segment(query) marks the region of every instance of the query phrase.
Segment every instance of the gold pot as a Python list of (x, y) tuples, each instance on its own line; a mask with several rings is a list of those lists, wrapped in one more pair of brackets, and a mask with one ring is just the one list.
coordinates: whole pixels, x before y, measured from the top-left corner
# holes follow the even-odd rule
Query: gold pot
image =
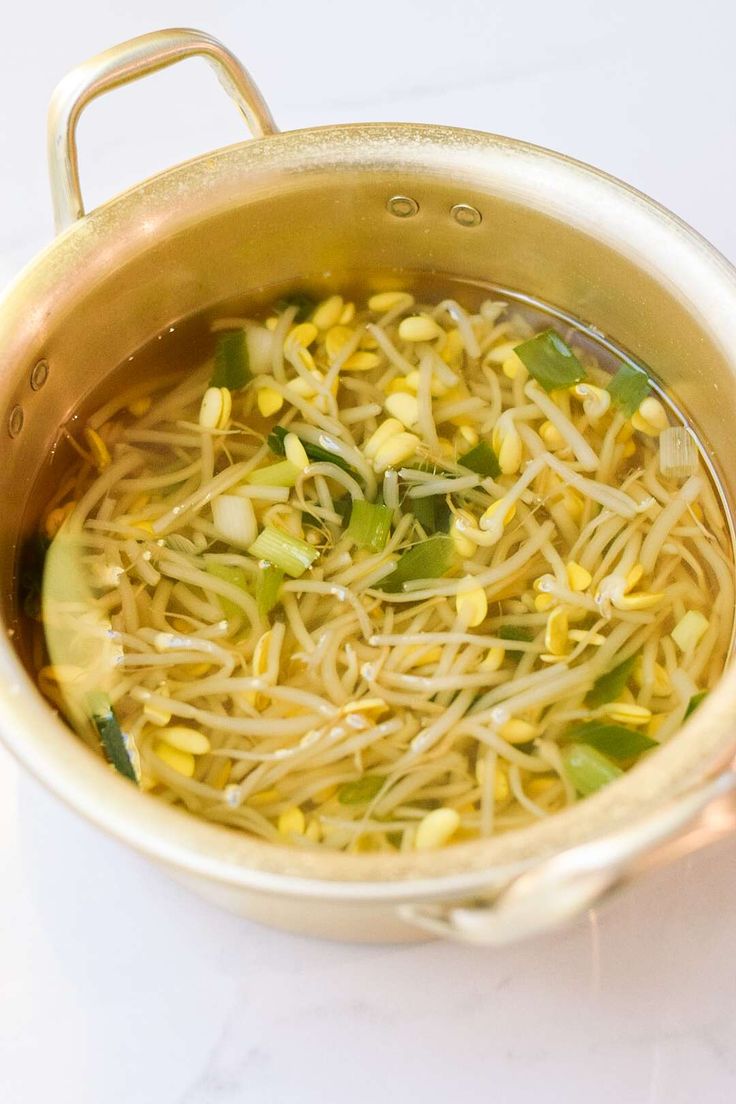
[[(26, 269), (0, 303), (1, 412), (5, 440), (0, 489), (8, 521), (0, 543), (4, 633), (0, 653), (0, 733), (7, 746), (50, 789), (99, 826), (141, 851), (208, 898), (245, 915), (279, 926), (336, 938), (387, 940), (414, 938), (428, 931), (494, 944), (539, 931), (583, 911), (614, 886), (651, 864), (718, 837), (736, 825), (735, 775), (728, 769), (736, 751), (736, 675), (731, 670), (680, 733), (654, 756), (605, 790), (554, 818), (498, 838), (455, 846), (437, 853), (353, 856), (286, 849), (196, 819), (141, 794), (83, 746), (39, 695), (21, 659), (15, 578), (17, 550), (29, 497), (60, 426), (101, 382), (101, 374), (178, 320), (253, 288), (326, 272), (405, 270), (437, 273), (519, 289), (591, 324), (652, 367), (701, 431), (730, 505), (736, 496), (732, 419), (736, 410), (736, 271), (696, 233), (653, 201), (591, 167), (511, 139), (458, 129), (400, 124), (337, 126), (278, 134), (264, 102), (245, 70), (220, 43), (199, 31), (171, 30), (143, 36), (97, 57), (68, 75), (55, 94), (50, 115), (50, 164), (59, 237)], [(83, 213), (76, 162), (75, 129), (80, 112), (92, 97), (193, 54), (210, 59), (256, 138), (194, 160), (146, 181), (88, 214)]]

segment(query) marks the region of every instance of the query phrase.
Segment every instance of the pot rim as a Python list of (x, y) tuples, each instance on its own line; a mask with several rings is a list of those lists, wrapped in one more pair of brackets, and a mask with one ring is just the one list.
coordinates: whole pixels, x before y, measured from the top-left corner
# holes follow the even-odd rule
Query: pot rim
[[(736, 752), (736, 734), (729, 725), (736, 706), (736, 671), (728, 669), (712, 694), (675, 737), (649, 760), (592, 797), (546, 820), (491, 839), (461, 843), (434, 853), (345, 855), (280, 846), (199, 819), (139, 792), (88, 750), (42, 699), (10, 643), (0, 650), (0, 737), (20, 761), (55, 794), (100, 827), (150, 857), (184, 872), (235, 887), (321, 898), (409, 900), (470, 891), (499, 882), (541, 858), (611, 832), (724, 766)], [(736, 346), (736, 270), (717, 250), (680, 218), (626, 183), (580, 161), (518, 140), (471, 130), (404, 123), (374, 123), (308, 128), (237, 144), (172, 167), (108, 201), (65, 231), (25, 268), (0, 301), (0, 334), (12, 326), (18, 307), (55, 292), (57, 306), (63, 296), (72, 296), (78, 272), (104, 272), (104, 243), (145, 214), (146, 233), (178, 234), (196, 218), (187, 208), (172, 201), (185, 189), (200, 190), (208, 217), (256, 192), (263, 169), (283, 171), (285, 186), (304, 170), (374, 169), (452, 174), (460, 189), (488, 181), (500, 195), (537, 200), (537, 208), (565, 218), (564, 192), (574, 181), (581, 200), (574, 225), (595, 238), (633, 249), (640, 264), (655, 265), (658, 277), (711, 315), (714, 335), (725, 349)], [(132, 234), (116, 259), (121, 264), (141, 246)], [(635, 253), (638, 240), (647, 242), (647, 254)]]

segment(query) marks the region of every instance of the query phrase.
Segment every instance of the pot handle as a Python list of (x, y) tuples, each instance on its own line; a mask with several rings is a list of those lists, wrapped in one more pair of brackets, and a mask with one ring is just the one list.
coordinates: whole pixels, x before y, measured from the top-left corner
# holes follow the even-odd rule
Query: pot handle
[(500, 946), (549, 931), (592, 908), (636, 874), (706, 846), (736, 829), (736, 773), (728, 771), (683, 794), (646, 818), (609, 835), (575, 847), (529, 867), (494, 894), (493, 898), (461, 903), (443, 902), (405, 905), (400, 908), (401, 918), (431, 934), (479, 945)]
[(112, 48), (79, 65), (64, 77), (53, 92), (48, 115), (48, 160), (56, 229), (58, 233), (85, 215), (80, 186), (76, 137), (77, 124), (83, 110), (95, 98), (115, 88), (194, 56), (203, 57), (214, 67), (222, 84), (242, 114), (253, 137), (262, 137), (277, 132), (277, 127), (259, 90), (247, 71), (238, 60), (222, 43), (204, 32), (188, 29), (168, 29), (141, 35)]

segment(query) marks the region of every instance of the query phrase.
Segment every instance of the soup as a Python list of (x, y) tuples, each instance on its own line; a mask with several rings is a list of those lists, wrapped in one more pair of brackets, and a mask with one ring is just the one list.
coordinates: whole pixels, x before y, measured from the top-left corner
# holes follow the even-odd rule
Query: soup
[(76, 454), (41, 519), (46, 563), (36, 615), (46, 637), (37, 647), (38, 685), (86, 741), (140, 788), (195, 814), (278, 843), (356, 851), (428, 849), (511, 830), (555, 813), (619, 777), (673, 735), (718, 678), (730, 647), (733, 613), (733, 570), (729, 525), (695, 437), (642, 369), (549, 318), (475, 289), (448, 299), (413, 286), (368, 295), (292, 295), (238, 317), (216, 317), (186, 371), (155, 343), (144, 359), (150, 370), (90, 414), (79, 433), (64, 432)]

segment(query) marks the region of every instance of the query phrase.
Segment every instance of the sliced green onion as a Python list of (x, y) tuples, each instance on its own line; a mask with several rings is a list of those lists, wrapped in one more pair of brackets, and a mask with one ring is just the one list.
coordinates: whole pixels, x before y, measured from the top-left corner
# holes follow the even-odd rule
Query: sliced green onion
[(642, 401), (646, 398), (650, 391), (650, 380), (644, 371), (636, 366), (624, 363), (617, 371), (607, 386), (612, 399), (617, 405), (623, 414), (630, 417), (637, 411)]
[(596, 708), (619, 697), (625, 688), (638, 658), (638, 653), (636, 653), (596, 679), (591, 689), (586, 696), (585, 701), (589, 707)]
[(450, 509), (445, 495), (433, 495), (409, 500), (411, 512), (424, 531), (429, 535), (439, 532), (448, 532), (450, 521)]
[(256, 581), (256, 600), (260, 616), (265, 618), (271, 610), (278, 604), (280, 597), (280, 591), (284, 576), (284, 571), (272, 564), (264, 562), (260, 565)]
[(683, 481), (698, 470), (698, 456), (697, 447), (689, 430), (683, 426), (672, 426), (663, 430), (659, 436), (659, 470), (664, 477)]
[(380, 791), (385, 781), (385, 777), (377, 775), (366, 775), (361, 778), (347, 783), (340, 787), (337, 796), (338, 802), (344, 805), (363, 805), (374, 799)]
[[(341, 456), (323, 447), (299, 438), (309, 459), (318, 462), (327, 462), (335, 464), (355, 477), (360, 478), (357, 474)], [(282, 426), (275, 426), (269, 434), (267, 440), (269, 448), (277, 455), (285, 455), (285, 439), (290, 430)]]
[(213, 499), (211, 504), (213, 523), (218, 535), (223, 541), (238, 547), (247, 548), (251, 545), (257, 534), (257, 523), (253, 506), (249, 499), (237, 495), (223, 494)]
[(319, 551), (308, 543), (284, 531), (267, 525), (248, 549), (249, 553), (256, 558), (268, 561), (291, 577), (296, 578), (301, 576), (319, 555)]
[(573, 351), (554, 330), (550, 329), (515, 347), (514, 351), (530, 374), (547, 392), (571, 387), (585, 378), (585, 370)]
[(498, 458), (492, 448), (486, 442), (481, 441), (476, 446), (459, 458), (458, 463), (481, 476), (495, 478), (501, 474)]
[(359, 547), (369, 549), (374, 552), (379, 552), (383, 550), (387, 541), (391, 525), (392, 512), (387, 506), (376, 503), (370, 503), (362, 499), (356, 499), (353, 504), (347, 532)]
[(614, 759), (630, 759), (657, 745), (656, 741), (640, 732), (622, 725), (591, 721), (572, 729), (568, 734), (570, 740), (579, 744), (584, 744)]
[(288, 460), (284, 460), (250, 472), (247, 477), (246, 482), (255, 485), (281, 487), (294, 487), (302, 470)]
[(400, 557), (393, 571), (376, 585), (378, 589), (391, 593), (400, 593), (405, 583), (418, 579), (439, 578), (446, 574), (454, 559), (454, 545), (451, 538), (437, 535), (405, 551)]
[(535, 632), (531, 627), (516, 625), (502, 625), (498, 631), (498, 636), (502, 639), (510, 641), (519, 641), (530, 642), (534, 640), (535, 636)]
[[(515, 641), (532, 642), (536, 634), (534, 629), (528, 626), (516, 625), (501, 625), (498, 631), (498, 636), (502, 639), (508, 641)], [(520, 655), (518, 649), (507, 648), (509, 655)]]
[(296, 306), (297, 310), (295, 316), (294, 321), (299, 322), (305, 321), (313, 311), (316, 305), (314, 298), (304, 292), (296, 291), (279, 299), (275, 305), (275, 309), (281, 314), (290, 307)]
[(585, 744), (573, 743), (562, 749), (563, 765), (568, 778), (579, 795), (586, 796), (596, 791), (622, 775), (623, 770), (595, 748)]
[[(220, 563), (209, 559), (205, 561), (205, 571), (216, 578), (238, 587), (246, 592), (249, 590), (248, 583), (248, 577), (242, 567)], [(243, 616), (243, 610), (229, 599), (216, 594), (217, 599), (228, 619)]]
[(136, 783), (139, 781), (138, 758), (137, 751), (131, 738), (123, 733), (114, 709), (107, 695), (98, 691), (88, 695), (87, 704), (92, 720), (99, 735), (101, 744), (106, 757), (113, 767), (123, 776)]
[(225, 387), (232, 391), (242, 389), (252, 378), (249, 363), (249, 354), (245, 330), (237, 331), (227, 331), (219, 334), (216, 347), (214, 370), (210, 382), (210, 387)]
[(708, 695), (708, 690), (701, 690), (690, 698), (685, 714), (685, 719), (689, 718), (691, 715)]

